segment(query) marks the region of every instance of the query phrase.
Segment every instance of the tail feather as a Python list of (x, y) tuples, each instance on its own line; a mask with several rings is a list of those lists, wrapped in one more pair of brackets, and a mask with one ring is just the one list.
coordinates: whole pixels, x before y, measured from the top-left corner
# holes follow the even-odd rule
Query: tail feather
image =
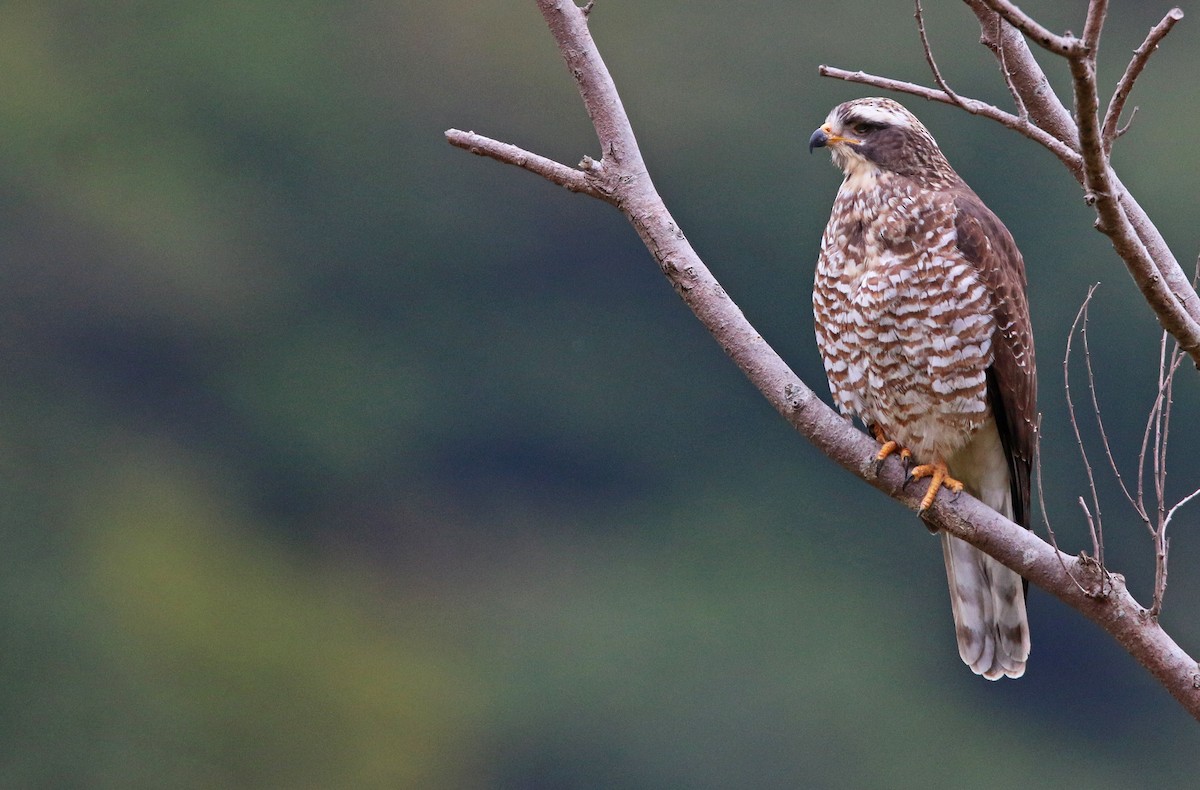
[[(1030, 637), (1025, 605), (1024, 584), (1020, 575), (968, 544), (942, 533), (942, 543), (960, 657), (974, 672), (990, 680), (1006, 677), (1016, 678), (1023, 675), (1030, 650)], [(1013, 486), (1008, 455), (994, 420), (989, 420), (948, 462), (950, 473), (964, 483), (966, 490), (1003, 515), (1014, 519), (1016, 502), (1025, 500), (1026, 492)]]
[(942, 542), (960, 657), (976, 673), (990, 680), (1006, 677), (1015, 678), (1023, 676), (1030, 649), (1030, 641), (1022, 579), (1018, 574), (967, 543), (943, 533)]

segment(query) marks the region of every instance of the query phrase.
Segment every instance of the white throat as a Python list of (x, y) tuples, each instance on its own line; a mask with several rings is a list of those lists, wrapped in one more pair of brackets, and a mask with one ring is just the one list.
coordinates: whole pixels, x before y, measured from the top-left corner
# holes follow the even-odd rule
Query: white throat
[(881, 171), (876, 165), (863, 157), (849, 151), (841, 151), (838, 164), (842, 167), (845, 177), (842, 188), (857, 191), (867, 191), (875, 189)]

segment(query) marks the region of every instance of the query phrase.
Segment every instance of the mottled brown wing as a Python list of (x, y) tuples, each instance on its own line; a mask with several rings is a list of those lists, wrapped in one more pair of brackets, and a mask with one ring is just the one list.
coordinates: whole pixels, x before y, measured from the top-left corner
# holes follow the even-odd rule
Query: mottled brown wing
[(1026, 290), (1026, 277), (1022, 257), (1009, 231), (968, 187), (955, 194), (957, 246), (969, 262), (973, 263), (994, 296), (997, 329), (993, 341), (994, 360), (987, 374), (988, 391), (998, 428), (1008, 459), (1013, 492), (1014, 520), (1026, 527), (1030, 526), (1030, 479), (1036, 427), (1036, 365)]

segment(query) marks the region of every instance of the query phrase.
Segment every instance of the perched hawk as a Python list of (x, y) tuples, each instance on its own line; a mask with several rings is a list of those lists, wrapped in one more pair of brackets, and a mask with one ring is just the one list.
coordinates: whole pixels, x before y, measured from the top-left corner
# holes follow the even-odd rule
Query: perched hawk
[[(1022, 258), (1008, 230), (954, 171), (923, 124), (899, 103), (885, 98), (865, 98), (838, 105), (809, 139), (809, 148), (827, 147), (845, 175), (823, 235), (813, 294), (816, 336), (835, 403), (845, 416), (858, 416), (883, 444), (878, 460), (896, 451), (919, 464), (910, 473), (913, 478), (932, 478), (921, 509), (931, 506), (940, 488), (967, 491), (1010, 519), (1028, 527), (1036, 393), (1035, 364)], [(1021, 576), (964, 542), (941, 535), (960, 655), (973, 671), (989, 679), (1022, 676), (1031, 646)]]

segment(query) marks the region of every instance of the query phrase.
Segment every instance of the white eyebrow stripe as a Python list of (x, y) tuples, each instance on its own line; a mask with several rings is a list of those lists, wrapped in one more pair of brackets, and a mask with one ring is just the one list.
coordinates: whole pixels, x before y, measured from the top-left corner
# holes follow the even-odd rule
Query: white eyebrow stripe
[(864, 104), (854, 107), (849, 114), (855, 122), (863, 122), (886, 126), (896, 125), (907, 126), (907, 118), (889, 109)]

